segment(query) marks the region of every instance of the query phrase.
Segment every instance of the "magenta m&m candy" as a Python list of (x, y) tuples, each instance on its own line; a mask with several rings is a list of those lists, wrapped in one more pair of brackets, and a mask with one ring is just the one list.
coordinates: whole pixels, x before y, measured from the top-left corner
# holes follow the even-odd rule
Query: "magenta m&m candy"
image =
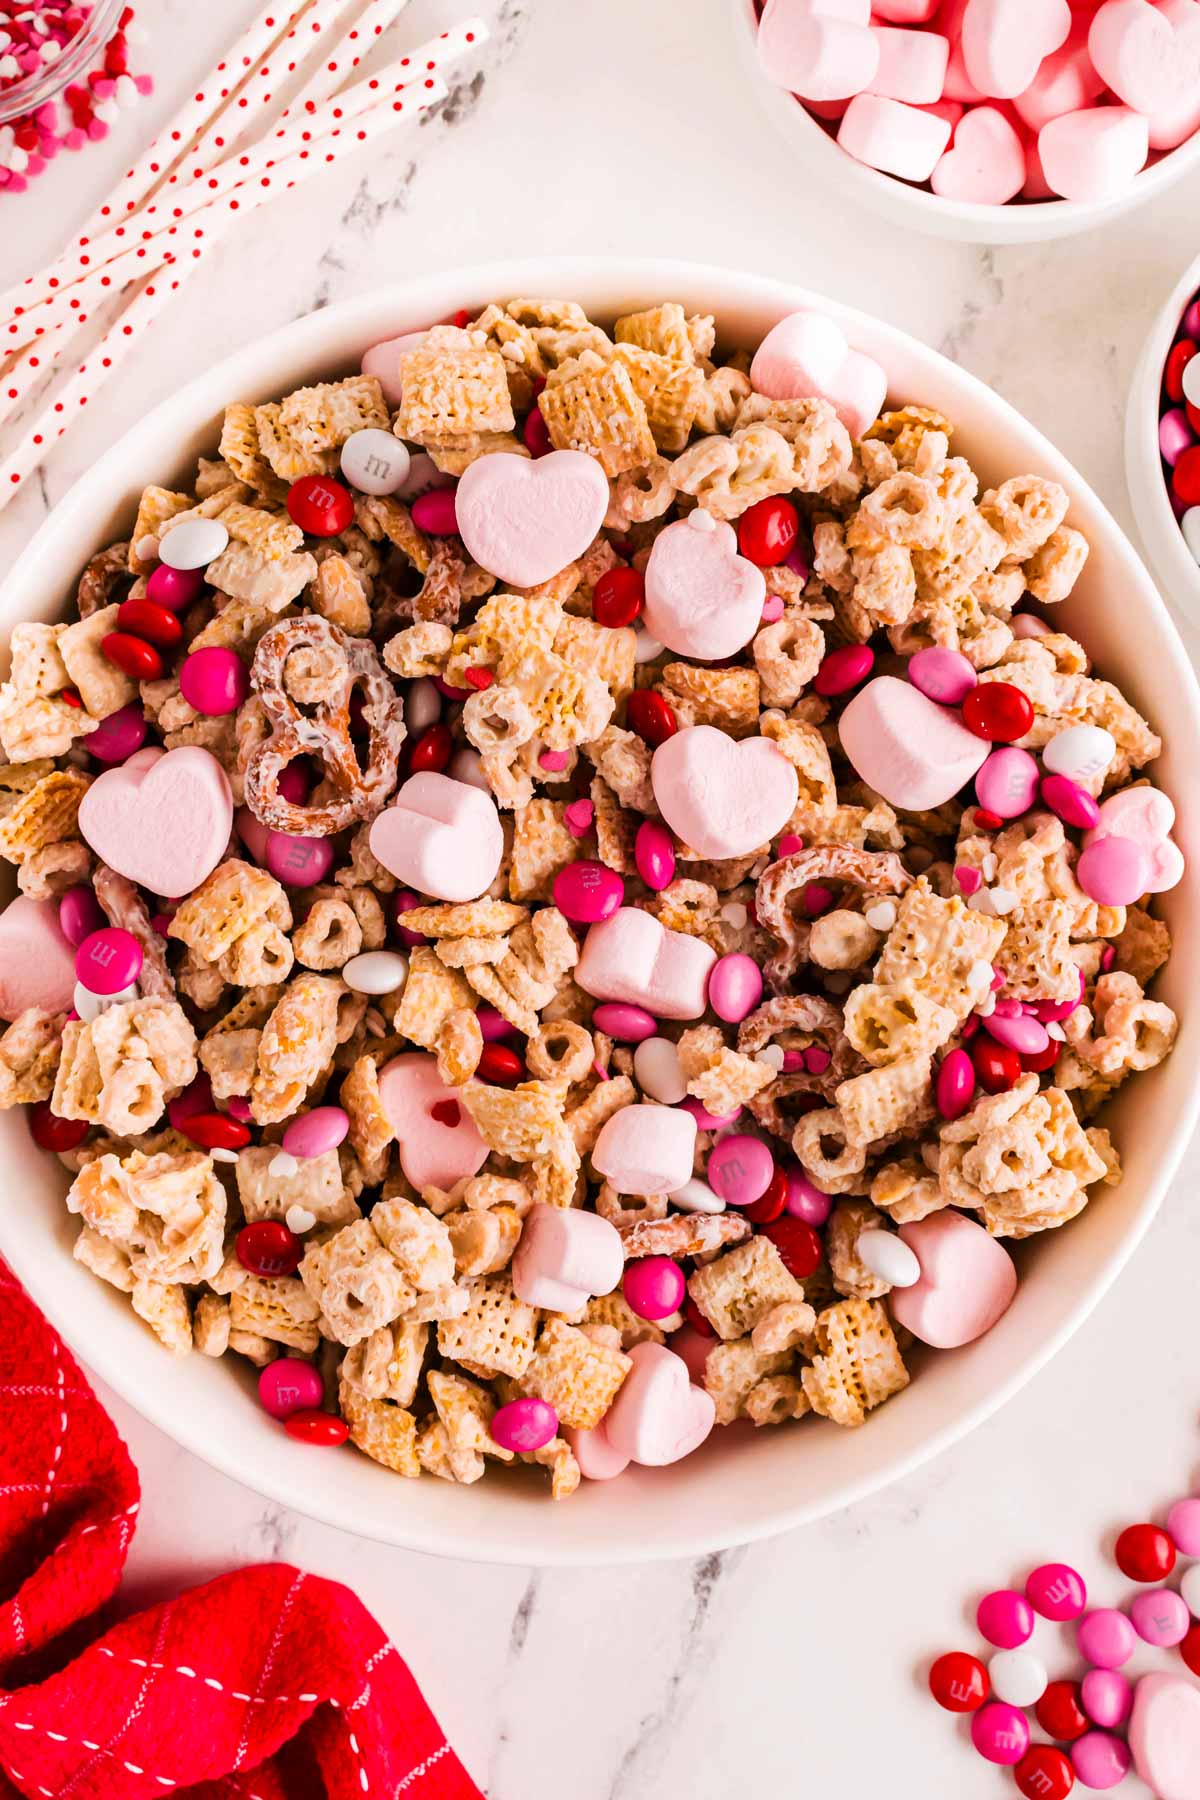
[(295, 1357), (283, 1357), (263, 1368), (258, 1376), (258, 1391), (260, 1403), (273, 1418), (283, 1421), (298, 1411), (320, 1408), (324, 1396), (320, 1375), (312, 1364)]
[(529, 1454), (547, 1444), (557, 1435), (559, 1423), (555, 1409), (542, 1399), (525, 1395), (496, 1409), (489, 1427), (490, 1435), (501, 1448), (517, 1453)]
[(183, 697), (198, 713), (207, 716), (223, 716), (236, 712), (249, 694), (249, 675), (245, 664), (233, 650), (215, 646), (192, 651), (185, 657), (179, 672), (180, 690)]
[(1034, 1569), (1026, 1580), (1025, 1594), (1036, 1612), (1049, 1621), (1065, 1622), (1078, 1618), (1086, 1606), (1087, 1590), (1083, 1577), (1071, 1566), (1060, 1563), (1047, 1563)]
[(798, 1165), (790, 1164), (784, 1170), (786, 1182), (786, 1210), (789, 1215), (802, 1221), (815, 1230), (819, 1230), (827, 1222), (833, 1207), (833, 1199), (831, 1195), (819, 1189)]
[(757, 963), (745, 953), (734, 952), (718, 959), (710, 973), (707, 992), (709, 1005), (719, 1018), (728, 1023), (740, 1024), (760, 1002), (763, 992), (763, 975)]
[(749, 1206), (766, 1192), (775, 1171), (774, 1158), (765, 1143), (746, 1134), (733, 1134), (718, 1141), (708, 1156), (706, 1179), (711, 1188), (729, 1205), (739, 1207)]
[(323, 881), (332, 865), (334, 853), (329, 839), (294, 835), (271, 830), (266, 841), (265, 859), (268, 869), (286, 886), (301, 888), (313, 886)]
[(982, 1636), (990, 1643), (1001, 1649), (1014, 1649), (1027, 1642), (1034, 1630), (1034, 1616), (1032, 1607), (1025, 1596), (1013, 1590), (994, 1590), (985, 1595), (979, 1602), (976, 1615), (977, 1626)]
[(1019, 1762), (1029, 1748), (1030, 1728), (1024, 1713), (1014, 1706), (1003, 1702), (989, 1702), (973, 1715), (971, 1726), (971, 1737), (974, 1747), (986, 1761), (1009, 1767)]
[(590, 859), (581, 859), (565, 866), (556, 875), (553, 886), (554, 903), (562, 914), (574, 923), (586, 924), (597, 923), (609, 918), (621, 907), (624, 897), (624, 883), (621, 876), (601, 862)]
[(147, 734), (147, 725), (142, 706), (135, 701), (104, 717), (96, 728), (82, 740), (86, 752), (99, 762), (109, 765), (122, 763), (144, 746)]
[(622, 1282), (622, 1291), (631, 1310), (640, 1318), (654, 1320), (664, 1318), (677, 1311), (686, 1293), (686, 1280), (678, 1263), (666, 1256), (654, 1256), (630, 1262), (625, 1269)]
[(813, 680), (814, 690), (823, 697), (834, 697), (848, 692), (862, 683), (870, 673), (874, 664), (874, 653), (868, 645), (850, 644), (830, 651), (823, 659)]
[(152, 572), (147, 581), (146, 594), (151, 601), (176, 613), (191, 604), (201, 595), (205, 583), (201, 568), (177, 569), (161, 562)]
[(91, 888), (83, 884), (66, 889), (59, 902), (59, 922), (64, 934), (77, 949), (89, 935), (102, 929), (105, 924), (105, 916)]
[(634, 844), (634, 857), (638, 873), (646, 886), (655, 891), (661, 891), (675, 878), (676, 862), (673, 837), (669, 830), (657, 820), (646, 819), (639, 825)]
[(976, 1078), (974, 1064), (966, 1051), (959, 1048), (949, 1052), (939, 1067), (935, 1084), (935, 1097), (938, 1111), (945, 1120), (953, 1120), (963, 1115), (969, 1108), (975, 1092)]
[(959, 652), (938, 645), (916, 652), (909, 660), (906, 671), (909, 681), (930, 699), (940, 704), (950, 706), (960, 705), (967, 695), (977, 684), (978, 678), (975, 670), (966, 657)]
[(118, 994), (137, 980), (144, 961), (142, 946), (133, 934), (119, 927), (107, 926), (92, 932), (82, 940), (76, 952), (75, 967), (77, 980), (91, 993), (103, 996)]
[(1040, 796), (1045, 805), (1068, 826), (1078, 829), (1091, 829), (1100, 822), (1100, 810), (1094, 797), (1067, 776), (1051, 774), (1042, 779), (1040, 786)]

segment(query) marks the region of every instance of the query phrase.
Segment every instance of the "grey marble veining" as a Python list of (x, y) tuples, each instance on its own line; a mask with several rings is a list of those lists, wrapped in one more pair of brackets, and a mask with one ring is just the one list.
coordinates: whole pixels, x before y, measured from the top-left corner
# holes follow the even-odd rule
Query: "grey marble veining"
[[(799, 1533), (717, 1557), (638, 1569), (533, 1571), (427, 1559), (338, 1533), (255, 1497), (193, 1459), (108, 1396), (142, 1473), (145, 1496), (126, 1589), (132, 1605), (243, 1560), (285, 1557), (355, 1586), (378, 1612), (491, 1800), (727, 1800), (737, 1794), (1000, 1800), (1012, 1782), (971, 1755), (964, 1729), (922, 1697), (925, 1663), (937, 1649), (976, 1642), (969, 1617), (979, 1593), (1048, 1557), (1079, 1560), (1101, 1601), (1122, 1592), (1103, 1550), (1118, 1523), (1158, 1510), (1200, 1474), (1193, 1275), (1200, 1251), (1194, 1155), (1129, 1271), (1054, 1363), (994, 1420), (904, 1483)], [(246, 340), (304, 312), (415, 272), (545, 250), (693, 257), (789, 277), (887, 314), (994, 385), (1055, 439), (1127, 524), (1120, 442), (1126, 386), (1156, 302), (1195, 250), (1196, 185), (1088, 239), (996, 250), (918, 239), (826, 201), (802, 182), (744, 79), (728, 0), (479, 0), (493, 35), (434, 118), (257, 213), (210, 258), (90, 417), (53, 452), (42, 478), (0, 517), (0, 568), (94, 457), (164, 392)], [(105, 145), (59, 163), (20, 200), (0, 200), (0, 281), (45, 258), (103, 190), (145, 131), (150, 111), (125, 118)], [(254, 0), (141, 0), (156, 75), (155, 118), (209, 65)], [(393, 35), (396, 45), (419, 42), (466, 10), (454, 0), (415, 0)], [(1070, 1647), (1038, 1636), (1064, 1671)]]

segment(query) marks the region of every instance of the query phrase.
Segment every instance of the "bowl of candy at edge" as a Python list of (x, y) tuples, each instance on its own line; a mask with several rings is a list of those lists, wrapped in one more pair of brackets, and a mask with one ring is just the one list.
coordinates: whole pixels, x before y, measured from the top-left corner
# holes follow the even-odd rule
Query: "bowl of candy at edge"
[[(693, 1555), (781, 1531), (841, 1508), (907, 1473), (988, 1416), (1054, 1354), (1106, 1291), (1151, 1220), (1190, 1135), (1200, 1099), (1192, 1074), (1194, 1023), (1186, 1001), (1200, 990), (1200, 925), (1195, 882), (1182, 882), (1161, 899), (1175, 939), (1161, 993), (1181, 1014), (1176, 1054), (1120, 1092), (1108, 1113), (1126, 1173), (1065, 1229), (1011, 1245), (1021, 1279), (1012, 1307), (988, 1333), (961, 1351), (912, 1354), (913, 1382), (854, 1432), (811, 1420), (758, 1434), (746, 1423), (715, 1432), (696, 1454), (664, 1469), (633, 1468), (615, 1482), (586, 1482), (567, 1504), (553, 1505), (539, 1479), (492, 1477), (473, 1486), (404, 1480), (350, 1448), (323, 1452), (293, 1441), (258, 1405), (253, 1378), (203, 1356), (171, 1357), (116, 1292), (71, 1257), (77, 1226), (62, 1204), (68, 1177), (33, 1141), (19, 1111), (0, 1113), (0, 1148), (9, 1199), (0, 1211), (0, 1251), (83, 1360), (166, 1434), (245, 1485), (347, 1531), (427, 1552), (517, 1564), (595, 1564)], [(972, 460), (984, 484), (1029, 471), (1061, 482), (1071, 495), (1070, 521), (1088, 537), (1092, 551), (1076, 591), (1055, 610), (1166, 740), (1154, 776), (1180, 805), (1175, 835), (1185, 856), (1200, 857), (1200, 811), (1190, 777), (1200, 751), (1200, 693), (1167, 612), (1129, 541), (1071, 465), (1004, 400), (945, 358), (891, 326), (798, 288), (739, 272), (668, 261), (618, 263), (611, 259), (541, 258), (428, 276), (323, 310), (249, 345), (167, 398), (93, 465), (40, 529), (0, 592), (0, 626), (60, 616), (66, 595), (63, 574), (127, 530), (143, 485), (179, 479), (216, 444), (223, 405), (233, 396), (265, 401), (304, 383), (355, 372), (368, 345), (501, 297), (542, 293), (574, 297), (599, 321), (672, 297), (690, 312), (714, 312), (724, 345), (754, 347), (780, 318), (798, 309), (821, 309), (887, 371), (892, 401), (925, 403), (957, 421), (955, 449)]]
[[(1137, 526), (1167, 600), (1194, 627), (1200, 627), (1200, 512), (1192, 523), (1196, 549), (1190, 548), (1172, 502), (1170, 466), (1163, 459), (1160, 429), (1163, 412), (1186, 411), (1186, 401), (1167, 397), (1165, 385), (1166, 364), (1186, 318), (1194, 307), (1196, 332), (1188, 334), (1200, 345), (1200, 255), (1182, 275), (1158, 313), (1140, 354), (1131, 383), (1125, 423), (1125, 456), (1126, 478)], [(1196, 360), (1191, 381), (1199, 394), (1200, 359)], [(1182, 428), (1172, 440), (1168, 426), (1168, 443), (1173, 451), (1182, 438)], [(1192, 430), (1192, 445), (1200, 445), (1200, 430)], [(1200, 420), (1200, 402), (1191, 409)], [(1200, 463), (1199, 448), (1192, 461)]]
[(897, 224), (936, 235), (980, 243), (1014, 243), (1051, 240), (1090, 230), (1159, 195), (1189, 173), (1200, 169), (1200, 131), (1141, 171), (1124, 191), (1107, 200), (1089, 201), (1059, 199), (985, 204), (938, 196), (926, 185), (916, 185), (869, 166), (844, 151), (836, 141), (837, 120), (827, 128), (795, 95), (765, 79), (757, 51), (759, 0), (734, 0), (735, 26), (743, 54), (769, 117), (804, 159), (805, 185), (822, 184), (883, 214)]

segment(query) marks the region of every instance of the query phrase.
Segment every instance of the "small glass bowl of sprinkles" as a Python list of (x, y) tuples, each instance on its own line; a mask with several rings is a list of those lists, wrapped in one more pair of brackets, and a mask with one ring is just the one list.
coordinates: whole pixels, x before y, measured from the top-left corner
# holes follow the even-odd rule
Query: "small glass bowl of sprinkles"
[(151, 77), (130, 73), (130, 43), (144, 36), (134, 24), (134, 10), (122, 0), (0, 0), (0, 193), (20, 193), (61, 149), (78, 149), (105, 136), (118, 113), (152, 91)]

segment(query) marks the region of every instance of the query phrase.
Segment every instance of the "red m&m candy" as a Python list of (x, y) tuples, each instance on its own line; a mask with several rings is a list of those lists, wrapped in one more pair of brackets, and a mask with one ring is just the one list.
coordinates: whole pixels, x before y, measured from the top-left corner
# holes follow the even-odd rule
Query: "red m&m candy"
[(768, 496), (748, 508), (740, 517), (737, 528), (738, 548), (743, 557), (760, 567), (773, 567), (783, 562), (796, 543), (799, 525), (797, 510), (784, 496)]
[(1084, 1735), (1090, 1728), (1090, 1722), (1082, 1707), (1081, 1684), (1075, 1681), (1060, 1679), (1050, 1683), (1036, 1703), (1034, 1710), (1039, 1725), (1052, 1738), (1060, 1742), (1071, 1742)]
[(1014, 1780), (1019, 1792), (1029, 1800), (1064, 1800), (1074, 1787), (1075, 1779), (1074, 1772), (1066, 1755), (1056, 1748), (1046, 1745), (1035, 1745), (1030, 1748), (1014, 1769)]
[(1153, 1583), (1164, 1580), (1173, 1570), (1176, 1558), (1175, 1547), (1166, 1531), (1150, 1523), (1131, 1525), (1121, 1532), (1116, 1542), (1114, 1553), (1118, 1566), (1129, 1579), (1139, 1582)]
[(1026, 735), (1032, 727), (1034, 716), (1033, 705), (1021, 689), (1007, 682), (981, 682), (965, 697), (962, 707), (963, 724), (976, 736), (994, 742), (1012, 742)]
[(631, 625), (643, 610), (645, 588), (642, 574), (634, 568), (616, 567), (603, 573), (594, 586), (592, 597), (592, 611), (596, 622), (608, 628), (618, 628)]
[(291, 1437), (306, 1443), (327, 1447), (337, 1446), (345, 1442), (349, 1434), (345, 1421), (333, 1414), (316, 1409), (293, 1412), (283, 1421), (285, 1430)]
[(183, 625), (174, 612), (148, 598), (133, 598), (123, 601), (118, 610), (117, 622), (120, 632), (131, 634), (157, 646), (168, 648), (180, 643), (183, 635)]
[(1164, 370), (1164, 386), (1168, 397), (1176, 406), (1184, 399), (1183, 374), (1188, 364), (1198, 353), (1197, 344), (1189, 338), (1183, 338), (1174, 344), (1167, 358)]
[(48, 1102), (41, 1101), (30, 1105), (28, 1115), (29, 1129), (34, 1141), (40, 1148), (53, 1153), (64, 1153), (76, 1147), (88, 1133), (89, 1121), (65, 1118), (52, 1112)]
[[(766, 1226), (762, 1234), (775, 1245), (785, 1266), (795, 1279), (802, 1281), (812, 1276), (821, 1261), (822, 1243), (816, 1231), (803, 1219), (791, 1215), (777, 1218)], [(783, 1176), (784, 1204), (787, 1197), (787, 1177)], [(745, 1212), (749, 1216), (751, 1209), (746, 1207)]]
[(163, 661), (157, 649), (143, 639), (122, 631), (109, 633), (101, 639), (100, 649), (107, 660), (134, 680), (156, 680), (163, 674)]
[(1022, 1072), (1021, 1059), (1017, 1051), (981, 1034), (973, 1039), (970, 1052), (980, 1083), (990, 1095), (1008, 1091), (1016, 1084)]
[(193, 1142), (206, 1149), (238, 1150), (249, 1144), (252, 1136), (247, 1126), (223, 1113), (216, 1112), (206, 1113), (191, 1114), (180, 1121), (177, 1128)]
[(261, 1220), (245, 1226), (238, 1232), (235, 1242), (238, 1261), (253, 1275), (269, 1278), (292, 1275), (305, 1254), (303, 1240), (281, 1220)]
[(1200, 505), (1200, 444), (1184, 451), (1176, 463), (1171, 475), (1172, 490), (1180, 503), (1186, 507)]
[(309, 536), (330, 537), (343, 531), (352, 523), (354, 516), (354, 502), (348, 488), (328, 476), (304, 476), (291, 485), (286, 500), (287, 511), (294, 522)]
[(939, 1705), (951, 1712), (964, 1713), (977, 1711), (987, 1698), (990, 1686), (987, 1670), (977, 1657), (964, 1652), (949, 1652), (934, 1661), (929, 1673), (929, 1689)]
[(662, 695), (649, 689), (631, 692), (627, 704), (626, 715), (628, 727), (650, 745), (657, 746), (675, 734), (678, 728), (675, 713)]
[(415, 773), (424, 771), (443, 772), (448, 765), (453, 749), (453, 739), (449, 728), (441, 721), (426, 730), (413, 746), (409, 762), (410, 772)]
[(781, 1219), (788, 1199), (788, 1183), (786, 1173), (777, 1166), (767, 1188), (761, 1196), (743, 1209), (745, 1217), (753, 1223), (766, 1227)]
[(526, 1077), (527, 1072), (521, 1058), (511, 1049), (501, 1043), (485, 1043), (475, 1072), (478, 1079), (491, 1085), (512, 1088)]

